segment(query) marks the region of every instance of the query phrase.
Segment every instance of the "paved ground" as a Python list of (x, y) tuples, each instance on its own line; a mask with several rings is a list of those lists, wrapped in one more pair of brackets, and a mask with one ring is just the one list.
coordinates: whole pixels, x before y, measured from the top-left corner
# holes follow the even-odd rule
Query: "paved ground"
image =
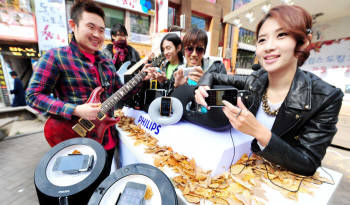
[[(18, 137), (6, 138), (6, 140), (0, 142), (0, 185), (1, 189), (0, 196), (0, 204), (19, 205), (25, 204), (26, 205), (38, 204), (33, 178), (35, 169), (40, 159), (50, 148), (47, 143), (42, 132)], [(330, 168), (339, 172), (343, 173), (343, 177), (338, 187), (329, 204), (333, 205), (345, 205), (350, 204), (350, 152), (330, 147), (327, 151), (325, 158), (322, 163), (324, 167)], [(346, 108), (347, 109), (342, 109), (342, 113), (338, 125), (339, 133), (335, 136), (334, 143), (339, 145), (350, 148), (350, 140), (349, 136), (350, 130), (350, 112), (347, 113), (350, 109)], [(37, 131), (38, 126), (37, 122), (33, 122), (32, 128)], [(31, 125), (20, 125), (19, 128), (23, 127), (27, 129)]]

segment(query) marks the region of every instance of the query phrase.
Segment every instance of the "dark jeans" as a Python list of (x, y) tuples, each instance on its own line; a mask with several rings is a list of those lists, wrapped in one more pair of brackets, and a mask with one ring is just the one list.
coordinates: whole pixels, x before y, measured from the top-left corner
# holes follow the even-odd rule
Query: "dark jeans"
[(107, 155), (106, 160), (106, 165), (104, 170), (103, 171), (105, 175), (106, 173), (106, 176), (109, 176), (111, 169), (112, 162), (115, 151), (115, 148), (108, 150), (106, 150)]

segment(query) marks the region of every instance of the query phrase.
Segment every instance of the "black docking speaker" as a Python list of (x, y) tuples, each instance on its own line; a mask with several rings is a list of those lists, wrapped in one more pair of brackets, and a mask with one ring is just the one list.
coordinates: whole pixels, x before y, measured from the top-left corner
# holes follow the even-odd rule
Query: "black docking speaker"
[[(34, 174), (34, 181), (38, 198), (40, 204), (45, 205), (65, 205), (69, 204), (72, 205), (87, 204), (91, 196), (100, 183), (107, 177), (109, 173), (105, 173), (104, 171), (106, 164), (106, 152), (101, 144), (100, 144), (94, 140), (87, 138), (75, 138), (61, 142), (50, 149), (40, 160)], [(72, 172), (57, 171), (57, 162), (59, 158), (63, 158), (70, 155), (78, 150), (83, 155), (88, 155), (93, 159), (88, 170)], [(67, 166), (74, 166), (77, 164), (71, 164)]]

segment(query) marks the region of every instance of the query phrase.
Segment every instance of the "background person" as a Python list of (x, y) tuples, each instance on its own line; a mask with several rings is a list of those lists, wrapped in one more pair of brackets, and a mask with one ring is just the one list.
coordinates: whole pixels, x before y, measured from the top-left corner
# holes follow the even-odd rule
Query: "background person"
[(232, 125), (236, 130), (254, 137), (251, 146), (252, 151), (269, 161), (281, 166), (293, 172), (304, 175), (313, 175), (317, 168), (321, 165), (321, 161), (337, 130), (336, 125), (342, 102), (343, 94), (341, 90), (330, 85), (311, 73), (298, 69), (309, 56), (308, 48), (312, 38), (311, 32), (312, 22), (312, 16), (299, 6), (291, 6), (283, 5), (272, 8), (269, 12), (258, 24), (256, 32), (256, 54), (262, 68), (247, 77), (212, 73), (205, 74), (201, 80), (199, 89), (195, 91), (197, 103), (207, 106), (204, 99), (207, 95), (206, 90), (213, 84), (220, 84), (231, 85), (239, 89), (250, 90), (254, 99), (248, 110), (239, 97), (236, 106), (224, 101), (225, 106), (223, 110)]
[(162, 68), (162, 69), (161, 73), (156, 73), (156, 78), (159, 83), (158, 89), (166, 89), (170, 94), (173, 89), (174, 89), (175, 79), (173, 73), (177, 71), (179, 66), (183, 64), (182, 42), (180, 38), (177, 34), (171, 33), (169, 33), (163, 38), (160, 44), (160, 48), (162, 53), (165, 57), (167, 61), (166, 62)]
[(18, 77), (17, 79), (17, 74), (15, 71), (11, 71), (10, 74), (11, 76), (14, 80), (14, 89), (9, 91), (12, 94), (14, 94), (14, 98), (11, 106), (14, 107), (20, 106), (24, 106), (26, 105), (25, 98), (25, 91), (22, 82)]
[(202, 29), (192, 28), (187, 32), (183, 38), (184, 51), (185, 55), (186, 62), (185, 67), (193, 67), (193, 71), (190, 72), (188, 76), (184, 76), (183, 69), (180, 69), (174, 73), (175, 81), (175, 87), (178, 87), (186, 83), (189, 85), (196, 85), (199, 80), (205, 72), (209, 72), (222, 73), (226, 74), (226, 69), (224, 65), (221, 61), (212, 59), (211, 57), (203, 58), (207, 47), (208, 39), (207, 34)]
[(128, 33), (126, 29), (123, 25), (119, 24), (116, 24), (112, 26), (111, 31), (111, 38), (112, 44), (108, 44), (103, 50), (102, 52), (107, 58), (112, 59), (116, 69), (118, 71), (123, 64), (128, 61), (130, 61), (132, 65), (140, 61), (140, 56), (139, 54), (132, 46), (128, 45), (127, 41)]

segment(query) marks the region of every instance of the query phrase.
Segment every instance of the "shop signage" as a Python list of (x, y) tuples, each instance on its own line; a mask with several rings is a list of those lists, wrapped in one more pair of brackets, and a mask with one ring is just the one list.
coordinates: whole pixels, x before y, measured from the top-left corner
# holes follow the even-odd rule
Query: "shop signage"
[(52, 1), (42, 0), (35, 0), (35, 5), (36, 11), (35, 9), (37, 25), (38, 42), (40, 51), (46, 51), (50, 49), (69, 45), (68, 44), (68, 35), (66, 15), (65, 0), (56, 0)]
[(155, 7), (154, 0), (97, 0), (95, 1), (99, 2), (126, 9), (153, 15), (154, 13)]
[(305, 70), (309, 71), (319, 76), (323, 80), (333, 85), (342, 89), (346, 93), (345, 98), (350, 99), (350, 63), (350, 37), (346, 38), (319, 42), (314, 43), (310, 45), (310, 49), (311, 49), (309, 58), (305, 62), (301, 68)]
[(0, 53), (4, 55), (8, 55), (26, 57), (40, 57), (40, 54), (38, 53), (38, 49), (34, 47), (24, 46), (5, 45), (0, 45)]

